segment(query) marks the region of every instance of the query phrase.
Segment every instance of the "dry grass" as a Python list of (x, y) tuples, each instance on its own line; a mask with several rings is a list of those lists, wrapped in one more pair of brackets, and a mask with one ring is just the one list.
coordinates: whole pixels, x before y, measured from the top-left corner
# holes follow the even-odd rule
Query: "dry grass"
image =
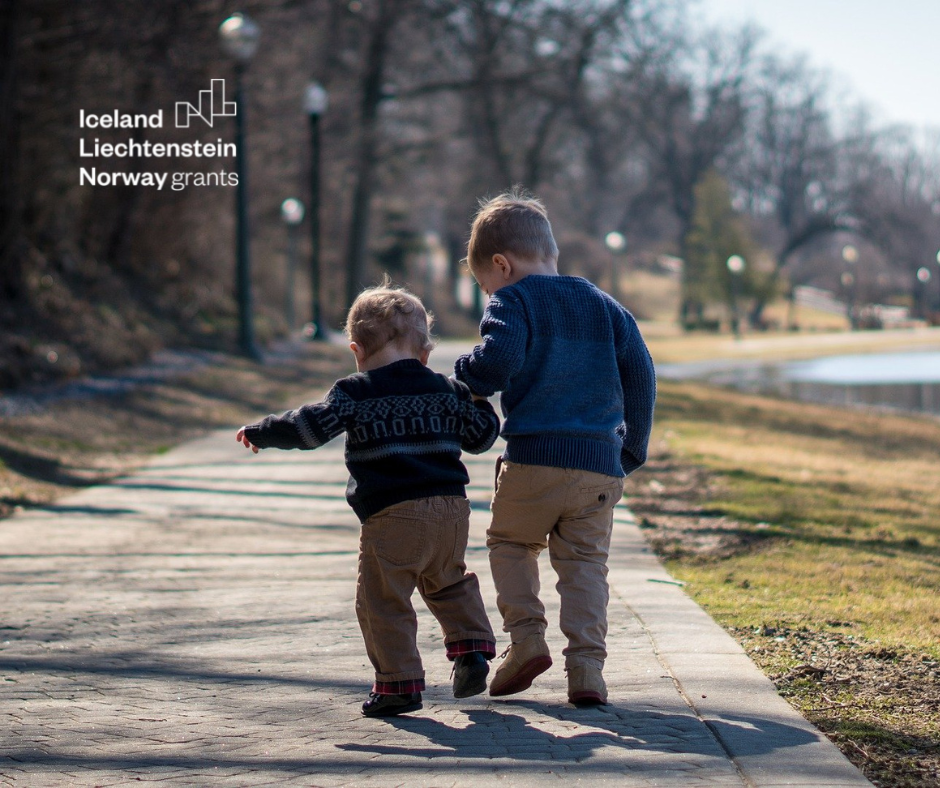
[(685, 334), (678, 327), (666, 324), (642, 324), (642, 331), (656, 363), (674, 363), (712, 359), (758, 359), (772, 361), (813, 358), (827, 355), (884, 352), (908, 349), (940, 348), (940, 329), (934, 328), (899, 329), (882, 331), (834, 332), (769, 332), (757, 334), (746, 334), (739, 340), (728, 334)]
[(940, 487), (940, 422), (936, 418), (843, 410), (686, 384), (662, 384), (650, 471), (633, 478), (634, 507), (654, 546), (706, 610), (734, 634), (795, 705), (822, 728), (881, 786), (935, 785), (940, 776)]
[(165, 383), (143, 386), (128, 393), (91, 400), (61, 400), (34, 414), (0, 419), (0, 517), (13, 510), (43, 504), (79, 488), (101, 483), (124, 473), (182, 441), (218, 427), (236, 426), (287, 405), (290, 400), (330, 384), (335, 378), (353, 370), (352, 355), (343, 347), (312, 343), (302, 348), (299, 357), (260, 365), (235, 356), (227, 357), (219, 364)]
[(676, 277), (639, 270), (627, 272), (619, 282), (619, 290), (622, 302), (635, 314), (638, 319), (666, 324), (674, 322), (677, 318), (679, 310), (679, 281)]

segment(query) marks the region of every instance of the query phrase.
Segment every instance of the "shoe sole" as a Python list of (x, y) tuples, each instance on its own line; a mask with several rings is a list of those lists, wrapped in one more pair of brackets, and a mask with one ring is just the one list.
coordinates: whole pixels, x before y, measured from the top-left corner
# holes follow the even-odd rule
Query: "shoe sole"
[(376, 712), (362, 712), (363, 716), (372, 718), (394, 716), (419, 710), (423, 708), (423, 702), (408, 704), (396, 707), (388, 707)]
[(529, 688), (536, 677), (549, 669), (553, 663), (550, 656), (539, 656), (531, 659), (510, 679), (505, 683), (495, 688), (491, 686), (489, 695), (496, 697), (519, 693)]
[(465, 684), (465, 686), (459, 687), (455, 684), (453, 691), (453, 696), (458, 699), (470, 697), (483, 693), (487, 686), (486, 681), (489, 671), (489, 665), (482, 665), (469, 671)]
[(569, 702), (577, 706), (587, 706), (608, 705), (606, 698), (595, 692), (586, 691), (575, 693), (569, 696)]

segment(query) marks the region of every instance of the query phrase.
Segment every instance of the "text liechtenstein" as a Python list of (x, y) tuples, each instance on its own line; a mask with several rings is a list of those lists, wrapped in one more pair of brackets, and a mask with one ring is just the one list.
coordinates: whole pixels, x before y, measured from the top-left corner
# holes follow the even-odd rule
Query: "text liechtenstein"
[(84, 138), (80, 138), (80, 157), (89, 157), (232, 157), (236, 157), (236, 145), (232, 143), (224, 143), (220, 137), (215, 143), (205, 143), (198, 141), (183, 143), (163, 143), (146, 140), (141, 141), (130, 139), (125, 142), (113, 143), (102, 143), (96, 137), (93, 144), (87, 146)]

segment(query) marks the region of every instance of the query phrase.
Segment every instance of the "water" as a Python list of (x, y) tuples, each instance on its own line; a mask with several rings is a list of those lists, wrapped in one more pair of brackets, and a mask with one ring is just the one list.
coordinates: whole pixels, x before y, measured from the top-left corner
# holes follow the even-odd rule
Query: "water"
[(696, 379), (755, 393), (772, 393), (799, 400), (840, 405), (877, 407), (940, 414), (940, 350), (875, 354), (834, 356), (805, 361), (768, 364), (753, 361), (739, 362), (699, 362), (688, 364), (663, 365), (657, 369), (660, 377), (676, 379)]

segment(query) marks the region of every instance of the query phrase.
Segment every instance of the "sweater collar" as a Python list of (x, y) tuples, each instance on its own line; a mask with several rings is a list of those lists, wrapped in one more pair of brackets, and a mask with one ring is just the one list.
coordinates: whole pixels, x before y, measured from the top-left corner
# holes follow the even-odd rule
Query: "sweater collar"
[(370, 373), (388, 373), (405, 372), (412, 373), (427, 368), (417, 359), (409, 358), (396, 361), (370, 371)]

